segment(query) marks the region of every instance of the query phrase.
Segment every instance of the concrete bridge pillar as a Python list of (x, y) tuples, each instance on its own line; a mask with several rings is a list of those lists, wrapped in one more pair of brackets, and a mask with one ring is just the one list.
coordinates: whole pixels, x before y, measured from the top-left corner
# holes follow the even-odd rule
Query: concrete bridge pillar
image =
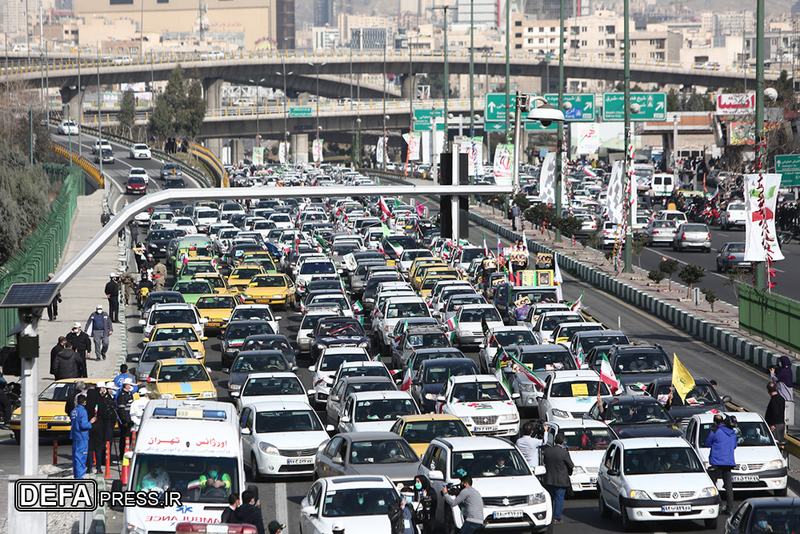
[(291, 139), (292, 163), (296, 164), (301, 163), (308, 163), (309, 159), (308, 158), (309, 149), (308, 134), (292, 134)]
[(218, 159), (222, 160), (222, 155), (223, 139), (219, 138), (210, 138), (205, 141), (205, 145)]
[(207, 103), (207, 109), (218, 109), (222, 108), (222, 92), (223, 80), (220, 78), (209, 78), (203, 80), (204, 95)]
[(78, 87), (65, 87), (60, 89), (60, 92), (62, 100), (62, 119), (72, 118), (79, 126), (82, 122), (83, 108), (82, 104), (84, 92), (80, 91)]
[(413, 85), (414, 77), (406, 75), (403, 77), (401, 89), (401, 98), (406, 99), (410, 99), (416, 97), (412, 92), (414, 86)]

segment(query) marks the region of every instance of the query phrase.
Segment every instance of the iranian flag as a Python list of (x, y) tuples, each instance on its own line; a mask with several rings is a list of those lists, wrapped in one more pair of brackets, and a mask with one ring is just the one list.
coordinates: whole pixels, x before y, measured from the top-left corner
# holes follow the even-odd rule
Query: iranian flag
[(363, 311), (363, 305), (359, 302), (361, 301), (357, 301), (352, 307), (353, 311), (357, 313)]
[(586, 291), (582, 291), (582, 293), (578, 299), (572, 303), (569, 304), (570, 308), (570, 311), (577, 312), (582, 308), (582, 300), (584, 296), (585, 292)]
[(579, 342), (578, 344), (578, 348), (577, 353), (575, 358), (578, 369), (580, 369), (585, 359), (585, 354), (581, 344)]
[(406, 319), (405, 318), (403, 327), (398, 336), (394, 339), (395, 343), (399, 343), (399, 342), (402, 338), (403, 334), (409, 327), (408, 320)]
[[(503, 256), (503, 249), (500, 238), (499, 233), (497, 235), (497, 253), (498, 257)], [(488, 254), (484, 254), (487, 256), (488, 258)]]
[(484, 231), (483, 234), (483, 247), (484, 255), (485, 257), (489, 257), (489, 250), (486, 241), (486, 236)]
[(500, 355), (496, 360), (495, 367), (495, 373), (500, 372), (500, 378), (509, 393), (513, 391), (506, 377), (506, 374), (503, 370), (504, 367), (511, 364), (512, 358), (502, 347), (499, 347)]
[(457, 327), (458, 323), (458, 321), (455, 315), (448, 319), (445, 323), (448, 329), (452, 330), (450, 331), (455, 331)]
[(383, 220), (385, 216), (385, 218), (389, 218), (391, 217), (391, 213), (388, 207), (383, 198), (384, 197), (380, 197), (379, 202), (379, 206), (382, 213), (383, 214), (381, 218)]
[(529, 380), (535, 384), (538, 387), (543, 390), (545, 386), (544, 382), (537, 374), (521, 361), (511, 356), (512, 361), (519, 367), (521, 372), (527, 376)]
[(614, 375), (613, 370), (607, 357), (604, 354), (601, 364), (600, 377), (602, 382), (608, 386), (612, 393), (616, 393), (620, 388), (619, 382), (616, 376)]
[(410, 388), (412, 383), (411, 374), (410, 370), (408, 370), (406, 375), (402, 383), (401, 382), (400, 390), (403, 391), (408, 391)]

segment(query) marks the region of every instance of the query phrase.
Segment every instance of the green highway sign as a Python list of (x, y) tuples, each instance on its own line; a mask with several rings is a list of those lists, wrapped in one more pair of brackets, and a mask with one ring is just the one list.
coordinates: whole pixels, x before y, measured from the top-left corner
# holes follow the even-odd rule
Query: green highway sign
[[(595, 99), (594, 94), (564, 94), (564, 103), (571, 103), (571, 108), (564, 111), (566, 122), (591, 122), (595, 121)], [(552, 123), (549, 127), (544, 127), (537, 121), (530, 121), (525, 124), (526, 131), (550, 131), (557, 130), (557, 123)], [(546, 94), (544, 96), (549, 103), (558, 109), (558, 94)]]
[(309, 107), (294, 107), (290, 108), (289, 116), (295, 118), (312, 117), (312, 107), (308, 106)]
[[(488, 122), (505, 122), (506, 118), (506, 93), (488, 93), (485, 98), (484, 119)], [(514, 118), (514, 110), (516, 103), (516, 95), (513, 93), (509, 95), (510, 108), (511, 110), (509, 120), (513, 122)]]
[[(422, 120), (422, 121), (415, 120), (413, 124), (413, 131), (432, 131), (433, 126), (432, 122)], [(436, 131), (444, 131), (444, 123), (436, 123)]]
[(484, 130), (488, 132), (495, 131), (505, 131), (505, 122), (486, 122), (484, 125)]
[(800, 186), (800, 155), (775, 155), (775, 163), (776, 173), (782, 174), (781, 182), (780, 183), (781, 187), (796, 187)]
[[(660, 93), (631, 93), (630, 104), (637, 104), (641, 107), (639, 113), (631, 113), (631, 121), (666, 121), (666, 93)], [(604, 93), (603, 121), (624, 121), (624, 93)]]
[(443, 117), (443, 109), (414, 109), (414, 119), (417, 121), (426, 120), (430, 120), (434, 117)]

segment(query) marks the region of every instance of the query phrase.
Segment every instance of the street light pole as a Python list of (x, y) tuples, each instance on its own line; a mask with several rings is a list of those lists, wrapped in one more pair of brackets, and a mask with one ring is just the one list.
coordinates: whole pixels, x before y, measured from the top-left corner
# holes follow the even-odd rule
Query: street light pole
[[(564, 122), (559, 122), (557, 132), (556, 176), (555, 199), (555, 215), (557, 218), (561, 217), (562, 205), (563, 163), (562, 159), (564, 151), (567, 148), (563, 146), (564, 126)], [(565, 0), (560, 0), (560, 22), (559, 65), (558, 110), (564, 109), (564, 57), (565, 49), (564, 45), (565, 5)], [(561, 230), (556, 226), (554, 236), (554, 242), (561, 242)]]
[(257, 81), (250, 79), (249, 82), (255, 84), (256, 89), (255, 104), (256, 124), (256, 128), (255, 147), (260, 147), (260, 122), (259, 104), (260, 88), (260, 84), (264, 82), (266, 78), (263, 78)]
[[(441, 9), (444, 14), (443, 30), (444, 44), (443, 50), (444, 60), (444, 93), (443, 97), (444, 103), (443, 111), (444, 127), (444, 133), (443, 152), (447, 152), (449, 144), (448, 142), (449, 126), (448, 108), (449, 90), (449, 74), (448, 51), (447, 26), (448, 26), (448, 11), (451, 6), (445, 5), (434, 7), (434, 9)], [(435, 138), (436, 133), (434, 120), (434, 128), (431, 135)], [(435, 155), (431, 154), (432, 160)], [(434, 145), (435, 148), (435, 140)]]
[(474, 0), (470, 0), (470, 63), (469, 78), (470, 118), (470, 136), (474, 137), (474, 73), (475, 75), (474, 66)]
[(387, 140), (386, 119), (386, 91), (387, 87), (386, 58), (386, 49), (387, 43), (384, 43), (383, 50), (383, 115), (383, 135), (384, 139), (383, 146), (383, 154), (381, 154), (382, 163), (382, 170), (386, 171), (386, 155), (388, 151), (386, 145)]
[[(765, 156), (762, 144), (764, 140), (764, 39), (765, 9), (764, 0), (757, 0), (756, 63), (756, 85), (755, 94), (756, 98), (755, 123), (756, 128), (755, 151), (756, 172), (762, 172), (765, 166), (763, 160)], [(755, 264), (755, 277), (754, 284), (757, 289), (769, 290), (766, 270), (769, 265), (764, 261), (760, 261)]]
[(623, 191), (623, 204), (628, 203), (628, 209), (625, 239), (624, 260), (624, 273), (633, 273), (632, 262), (632, 225), (633, 215), (631, 211), (631, 197), (634, 193), (634, 186), (630, 169), (632, 165), (630, 149), (631, 137), (631, 106), (630, 83), (630, 39), (629, 16), (629, 0), (624, 0), (624, 116), (624, 148), (625, 152), (624, 161), (625, 180), (626, 186)]
[(505, 123), (506, 141), (510, 140), (511, 136), (509, 120), (510, 121), (510, 46), (510, 40), (511, 28), (510, 24), (511, 20), (510, 13), (510, 1), (506, 0), (505, 6), (506, 10), (506, 29), (505, 52)]

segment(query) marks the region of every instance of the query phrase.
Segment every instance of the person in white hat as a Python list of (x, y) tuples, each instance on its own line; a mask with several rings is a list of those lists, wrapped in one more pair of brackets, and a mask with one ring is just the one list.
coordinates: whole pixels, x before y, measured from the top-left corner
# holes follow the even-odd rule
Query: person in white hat
[(87, 377), (86, 361), (91, 358), (90, 357), (92, 342), (91, 338), (82, 329), (80, 322), (75, 322), (71, 330), (66, 336), (66, 340), (72, 343), (73, 349), (78, 353), (82, 366), (81, 373), (81, 377)]
[(149, 400), (149, 395), (148, 390), (144, 387), (139, 387), (138, 392), (139, 397), (131, 403), (130, 413), (131, 411), (131, 419), (134, 425), (133, 430), (138, 431), (144, 411)]
[(97, 305), (96, 310), (88, 318), (85, 329), (86, 334), (91, 335), (94, 341), (95, 351), (96, 358), (105, 360), (109, 344), (109, 338), (113, 333), (113, 327), (111, 318), (103, 309), (103, 305)]
[(131, 409), (134, 401), (133, 394), (135, 383), (131, 377), (123, 378), (122, 387), (117, 397), (117, 413), (119, 420), (120, 438), (119, 447), (120, 453), (124, 453), (126, 438), (130, 437), (133, 423)]

